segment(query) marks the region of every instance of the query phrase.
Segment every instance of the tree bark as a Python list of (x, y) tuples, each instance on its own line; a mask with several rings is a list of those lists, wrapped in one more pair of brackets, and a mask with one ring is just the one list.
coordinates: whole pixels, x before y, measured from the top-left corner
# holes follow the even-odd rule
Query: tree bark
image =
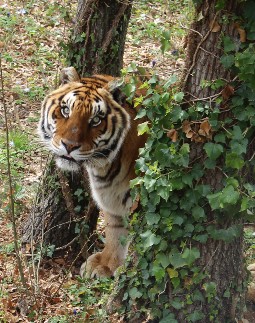
[(192, 25), (187, 41), (186, 70), (183, 80), (183, 88), (186, 94), (186, 99), (192, 100), (199, 99), (202, 101), (207, 102), (209, 97), (212, 97), (215, 93), (210, 86), (204, 87), (200, 86), (202, 81), (207, 81), (211, 82), (218, 79), (224, 79), (231, 82), (231, 76), (229, 71), (223, 68), (220, 59), (223, 53), (222, 41), (221, 34), (227, 35), (233, 39), (238, 39), (238, 33), (233, 23), (225, 24), (220, 22), (225, 12), (236, 14), (238, 10), (237, 1), (232, 0), (227, 2), (226, 10), (216, 12), (215, 7), (216, 1), (204, 1), (201, 5), (196, 8), (196, 17), (200, 16), (204, 17), (201, 19), (197, 19)]
[[(245, 306), (245, 284), (246, 272), (244, 264), (243, 236), (242, 232), (243, 224), (239, 216), (234, 217), (235, 210), (231, 216), (223, 209), (220, 219), (218, 212), (212, 210), (207, 202), (203, 206), (206, 216), (204, 222), (192, 222), (193, 226), (202, 225), (205, 231), (211, 223), (216, 230), (227, 229), (233, 226), (239, 228), (241, 234), (229, 242), (222, 239), (212, 239), (209, 234), (207, 241), (203, 243), (199, 243), (192, 239), (192, 235), (185, 240), (192, 247), (199, 249), (200, 255), (196, 262), (198, 273), (202, 273), (203, 278), (197, 282), (189, 281), (194, 277), (191, 271), (182, 281), (183, 287), (176, 289), (172, 283), (172, 277), (166, 281), (164, 286), (154, 283), (154, 277), (146, 274), (144, 268), (150, 271), (150, 266), (143, 263), (141, 267), (136, 264), (138, 280), (134, 280), (131, 272), (125, 271), (124, 276), (120, 278), (122, 286), (127, 286), (130, 281), (135, 282), (124, 296), (124, 304), (128, 310), (128, 322), (141, 322), (140, 311), (145, 313), (151, 309), (155, 309), (157, 303), (160, 311), (156, 314), (151, 311), (152, 322), (161, 322), (157, 317), (164, 317), (164, 311), (169, 311), (174, 322), (235, 322), (240, 320)], [(223, 105), (227, 103), (223, 101), (220, 107), (215, 98), (222, 96), (222, 88), (214, 90), (209, 86), (201, 87), (203, 81), (211, 82), (215, 80), (223, 79), (228, 85), (235, 77), (221, 65), (220, 59), (223, 54), (222, 35), (227, 36), (236, 41), (239, 39), (238, 31), (232, 22), (226, 22), (228, 17), (240, 14), (237, 0), (227, 1), (224, 10), (216, 11), (217, 0), (206, 0), (196, 7), (196, 17), (187, 39), (187, 53), (185, 73), (182, 80), (182, 90), (185, 94), (184, 100), (185, 104), (184, 109), (188, 109), (198, 102), (208, 103), (212, 112), (216, 107), (220, 109), (220, 120), (224, 120), (231, 112), (225, 112)], [(223, 181), (225, 177), (219, 161), (218, 167), (211, 169), (204, 168), (204, 174), (199, 184), (210, 186), (212, 192), (216, 192), (224, 187)], [(203, 143), (192, 142), (187, 138), (190, 148), (190, 169), (198, 162), (203, 164), (206, 158)], [(145, 292), (156, 289), (160, 290), (154, 304)], [(142, 259), (153, 259), (156, 263), (158, 248), (156, 248), (149, 251), (151, 255), (143, 255)], [(212, 295), (208, 298), (207, 287), (211, 283), (215, 284), (215, 289)], [(246, 157), (254, 156), (254, 142), (251, 135), (250, 150)], [(143, 227), (136, 233), (138, 237), (150, 229), (149, 225)], [(164, 250), (164, 254), (169, 255), (175, 242), (170, 243), (168, 249)], [(122, 289), (116, 298), (117, 305), (124, 293)], [(177, 267), (174, 277), (180, 277), (179, 268)], [(176, 238), (176, 248), (181, 251), (178, 238)], [(195, 290), (200, 295), (197, 299), (193, 298)], [(179, 198), (185, 196), (185, 192), (179, 191)], [(142, 246), (139, 245), (138, 252), (142, 253)], [(185, 213), (182, 208), (177, 214)], [(136, 298), (132, 293), (137, 293), (139, 297)], [(142, 225), (147, 222), (141, 220)], [(178, 302), (173, 305), (177, 297)], [(188, 217), (192, 218), (191, 211)], [(132, 294), (128, 294), (131, 288)], [(166, 318), (162, 322), (168, 322)], [(112, 310), (110, 302), (109, 309)], [(166, 238), (162, 234), (162, 239)], [(139, 292), (146, 297), (141, 296)]]
[(76, 256), (82, 247), (81, 253), (85, 258), (87, 255), (87, 250), (93, 240), (92, 238), (88, 243), (88, 237), (92, 237), (96, 227), (98, 215), (98, 210), (95, 204), (89, 200), (89, 186), (86, 179), (86, 174), (78, 173), (64, 173), (57, 168), (53, 159), (46, 164), (46, 169), (39, 187), (35, 203), (33, 206), (31, 213), (27, 220), (23, 225), (22, 230), (23, 234), (22, 239), (22, 244), (30, 244), (33, 249), (39, 242), (44, 246), (53, 245), (55, 250), (71, 249)]
[[(89, 197), (83, 198), (76, 193), (82, 191), (89, 196), (89, 187), (86, 173), (79, 172), (72, 174), (64, 173), (58, 169), (53, 161), (46, 165), (45, 175), (38, 191), (36, 203), (31, 213), (23, 224), (21, 230), (23, 233), (22, 239), (23, 244), (31, 243), (34, 245), (43, 240), (44, 245), (54, 245), (57, 250), (67, 249), (71, 247), (75, 256), (82, 249), (83, 256), (86, 257), (86, 250), (88, 246), (88, 240), (96, 228), (99, 211), (93, 201)], [(131, 12), (131, 1), (121, 2), (108, 0), (104, 1), (100, 0), (79, 0), (75, 26), (69, 51), (69, 55), (71, 63), (82, 75), (99, 73), (104, 74), (119, 75), (122, 67), (125, 40), (127, 28)], [(81, 232), (78, 240), (76, 231), (78, 223), (83, 223), (86, 229)], [(79, 212), (76, 211), (79, 206)]]
[[(238, 40), (238, 33), (233, 23), (221, 23), (223, 16), (239, 14), (238, 1), (234, 0), (228, 1), (224, 10), (216, 12), (216, 8), (217, 1), (203, 1), (201, 5), (196, 8), (196, 15), (202, 16), (203, 18), (194, 22), (188, 37), (187, 48), (186, 71), (183, 80), (183, 91), (185, 94), (185, 98), (191, 105), (198, 101), (210, 103), (212, 110), (216, 105), (215, 98), (222, 89), (213, 90), (210, 86), (204, 87), (201, 86), (202, 82), (207, 81), (211, 82), (215, 80), (222, 79), (229, 83), (233, 80), (233, 75), (221, 65), (220, 57), (223, 55), (222, 34), (228, 36), (233, 40)], [(207, 243), (199, 245), (200, 253), (200, 259), (198, 263), (199, 268), (205, 269), (211, 281), (216, 283), (216, 292), (215, 299), (218, 299), (221, 305), (217, 317), (217, 322), (233, 322), (237, 319), (241, 318), (243, 309), (245, 304), (244, 291), (245, 293), (244, 283), (246, 272), (244, 267), (243, 234), (229, 243), (221, 240), (208, 239)], [(203, 179), (203, 184), (209, 184), (213, 192), (223, 188), (224, 175), (220, 168), (215, 168), (206, 172)], [(231, 220), (226, 217), (224, 221), (220, 221), (212, 210), (208, 208), (207, 213), (207, 222), (217, 223), (218, 229), (226, 229), (234, 225), (242, 227), (242, 220)], [(201, 308), (201, 304), (197, 302), (185, 309), (190, 313), (199, 310), (205, 315), (205, 321), (209, 321), (212, 311), (210, 301)], [(191, 160), (195, 160), (203, 155), (203, 144), (196, 143), (192, 143), (190, 156)], [(181, 311), (176, 312), (177, 319), (184, 323), (184, 313)], [(222, 112), (220, 117), (223, 121), (230, 113), (223, 113)], [(201, 292), (204, 286), (200, 286)]]
[(128, 24), (131, 13), (132, 1), (128, 0), (123, 1), (111, 0), (79, 0), (74, 31), (70, 46), (71, 48), (69, 55), (71, 66), (75, 66), (81, 75), (102, 74), (102, 73), (115, 76), (120, 75), (120, 70), (123, 65), (123, 58), (125, 41)]

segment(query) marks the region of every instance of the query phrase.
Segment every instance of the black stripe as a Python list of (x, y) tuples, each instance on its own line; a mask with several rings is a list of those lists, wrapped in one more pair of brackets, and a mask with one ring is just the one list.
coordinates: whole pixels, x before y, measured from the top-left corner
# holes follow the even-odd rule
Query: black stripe
[[(107, 145), (115, 133), (116, 129), (117, 120), (116, 116), (114, 116), (111, 118), (112, 124), (112, 131), (109, 137), (109, 139), (105, 139), (101, 141), (104, 142), (105, 145)], [(106, 125), (108, 129), (108, 118), (104, 119), (106, 120)]]
[(110, 184), (113, 180), (119, 173), (121, 169), (121, 154), (119, 154), (118, 158), (115, 159), (110, 168), (105, 176), (100, 176), (94, 175), (94, 176), (98, 181), (105, 182), (110, 182)]
[(119, 139), (121, 136), (121, 130), (120, 130), (117, 135), (116, 137), (117, 137), (111, 144), (109, 148), (106, 148), (100, 151), (100, 153), (105, 155), (105, 157), (108, 157), (109, 156), (111, 152), (115, 150), (118, 144), (119, 140)]
[(56, 117), (55, 109), (52, 113), (52, 117), (53, 119), (57, 119), (57, 115)]
[(44, 140), (48, 140), (52, 138), (46, 133), (46, 130), (44, 124), (45, 120), (43, 116), (40, 123), (41, 129), (41, 131), (43, 135)]
[(126, 116), (121, 109), (117, 108), (112, 107), (114, 108), (113, 109), (119, 113), (121, 115), (122, 119), (122, 124), (123, 128), (126, 128), (127, 122), (127, 117)]
[[(107, 145), (115, 133), (117, 120), (116, 116), (114, 116), (111, 118), (112, 124), (112, 131), (109, 137), (109, 139), (104, 139), (99, 141), (98, 146), (100, 143), (104, 143), (102, 144)], [(107, 157), (108, 157), (111, 151), (107, 148), (99, 152), (102, 153)], [(106, 124), (103, 130), (101, 130), (101, 134), (104, 134), (106, 130), (108, 127), (108, 119), (106, 116), (105, 120)], [(99, 158), (101, 157), (96, 155), (98, 154), (95, 152), (95, 156), (92, 157), (95, 158)], [(111, 147), (110, 149), (112, 149)]]
[(131, 196), (130, 189), (125, 193), (123, 200), (122, 198), (122, 204), (125, 205), (126, 205), (127, 201)]
[(94, 76), (96, 77), (83, 78), (81, 81), (81, 83), (87, 86), (90, 85), (99, 87), (103, 87), (104, 85), (108, 83), (108, 80), (107, 80), (103, 78), (98, 77)]
[(96, 148), (98, 147), (98, 145), (93, 139), (92, 141)]

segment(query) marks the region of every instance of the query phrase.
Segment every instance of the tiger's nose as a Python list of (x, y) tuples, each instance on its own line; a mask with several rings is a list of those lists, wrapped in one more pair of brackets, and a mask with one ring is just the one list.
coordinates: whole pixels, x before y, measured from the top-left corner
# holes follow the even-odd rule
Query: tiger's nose
[(73, 142), (68, 140), (61, 140), (61, 142), (65, 148), (68, 154), (69, 154), (73, 151), (78, 149), (82, 146), (80, 145), (78, 145), (77, 142)]

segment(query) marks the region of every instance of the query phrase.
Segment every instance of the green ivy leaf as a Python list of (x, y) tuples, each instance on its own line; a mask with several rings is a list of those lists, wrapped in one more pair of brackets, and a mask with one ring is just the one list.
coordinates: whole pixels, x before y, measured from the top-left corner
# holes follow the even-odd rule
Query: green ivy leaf
[(190, 151), (190, 147), (188, 143), (184, 143), (180, 148), (180, 153), (186, 155), (188, 155)]
[(164, 277), (166, 273), (164, 268), (161, 268), (163, 267), (157, 265), (153, 265), (152, 272), (155, 277), (157, 281), (161, 281)]
[(156, 224), (158, 224), (160, 220), (160, 215), (156, 213), (149, 212), (145, 215), (147, 222), (147, 224), (151, 226), (151, 225)]
[(216, 166), (216, 160), (208, 159), (207, 158), (204, 162), (204, 164), (205, 168), (210, 169), (214, 169)]
[(254, 185), (250, 183), (247, 183), (243, 185), (248, 192), (251, 197), (255, 197), (255, 185)]
[(157, 187), (157, 192), (159, 195), (160, 196), (166, 201), (168, 200), (170, 194), (170, 190), (168, 188), (160, 186)]
[(174, 288), (177, 288), (180, 284), (180, 278), (179, 277), (175, 277), (171, 279), (171, 281), (173, 285)]
[(223, 153), (223, 147), (222, 145), (210, 142), (204, 145), (204, 150), (205, 150), (207, 155), (210, 159), (215, 160)]
[(154, 233), (150, 233), (152, 234), (148, 236), (144, 242), (144, 248), (147, 249), (152, 246), (155, 245), (157, 245), (160, 241), (161, 240), (160, 236), (156, 236)]
[(169, 303), (177, 310), (179, 310), (183, 307), (183, 303), (181, 299), (176, 297)]
[(202, 234), (194, 236), (194, 240), (199, 241), (201, 243), (206, 243), (208, 239), (208, 234)]
[(128, 98), (133, 96), (136, 90), (136, 85), (131, 83), (127, 83), (129, 84), (125, 84), (124, 88), (123, 86), (123, 91)]
[(243, 139), (243, 135), (240, 127), (238, 126), (234, 126), (232, 132), (232, 138), (236, 140), (241, 140)]
[(160, 253), (158, 254), (157, 254), (156, 258), (162, 266), (164, 269), (168, 267), (170, 263), (170, 261), (168, 255), (164, 254), (165, 253)]
[(188, 173), (189, 174), (184, 174), (182, 177), (182, 181), (183, 183), (188, 185), (188, 186), (192, 187), (193, 181), (193, 177), (192, 175)]
[(234, 205), (238, 202), (240, 195), (240, 193), (234, 189), (235, 188), (231, 185), (229, 185), (223, 189), (222, 192), (220, 200), (221, 204), (222, 204), (222, 208), (228, 204)]
[(206, 196), (211, 192), (211, 187), (208, 185), (197, 185), (195, 189), (195, 191), (197, 191), (199, 195)]
[(129, 294), (130, 298), (134, 300), (134, 299), (139, 298), (143, 295), (136, 287), (134, 287), (129, 290)]
[(167, 51), (170, 47), (170, 30), (166, 30), (162, 32), (162, 35), (160, 40), (161, 44), (161, 48), (162, 54), (164, 54), (166, 50)]
[(142, 184), (144, 180), (142, 180), (144, 179), (140, 177), (136, 177), (136, 178), (130, 181), (130, 187), (133, 188), (138, 185), (138, 186)]
[(231, 68), (230, 67), (234, 65), (235, 59), (234, 55), (223, 55), (220, 59), (221, 64), (227, 69)]
[(232, 151), (236, 153), (234, 154), (240, 155), (244, 153), (245, 155), (247, 148), (248, 140), (246, 139), (241, 140), (243, 141), (231, 140), (230, 145)]
[(167, 268), (167, 273), (168, 271), (169, 277), (172, 278), (170, 279), (175, 278), (179, 276), (178, 271), (172, 268)]
[(226, 142), (226, 138), (225, 134), (221, 133), (219, 133), (214, 136), (214, 141), (216, 142), (225, 143)]
[(202, 322), (205, 317), (205, 314), (202, 312), (198, 310), (195, 310), (193, 313), (189, 314), (187, 318), (188, 320), (188, 322), (195, 322), (199, 321)]
[(200, 219), (205, 217), (205, 213), (203, 208), (197, 205), (198, 206), (193, 207), (191, 211), (192, 213), (192, 215), (196, 221)]
[(230, 227), (225, 229), (221, 229), (213, 227), (208, 227), (208, 232), (212, 238), (216, 240), (220, 240), (224, 241), (228, 243), (232, 241), (236, 238), (239, 237), (242, 231), (242, 229), (240, 225), (234, 225)]
[(230, 153), (226, 155), (226, 166), (231, 168), (238, 169), (238, 170), (242, 168), (244, 166), (244, 162), (243, 158), (242, 158), (237, 154), (233, 152), (234, 153)]
[(174, 216), (173, 220), (173, 224), (176, 224), (180, 226), (182, 225), (184, 221), (183, 217), (179, 216)]
[(231, 185), (229, 185), (222, 190), (222, 191), (212, 194), (207, 195), (208, 200), (212, 210), (218, 209), (222, 209), (230, 205), (234, 205), (239, 201), (240, 193)]
[(172, 75), (168, 81), (163, 85), (163, 89), (165, 90), (169, 90), (167, 89), (172, 85), (177, 82), (178, 79), (176, 75)]
[(185, 248), (185, 249), (182, 255), (182, 258), (186, 260), (188, 265), (191, 265), (194, 261), (200, 257), (200, 251), (196, 248)]
[(173, 110), (171, 112), (171, 118), (172, 122), (182, 121), (188, 117), (187, 112), (180, 108), (182, 107), (179, 106), (174, 106)]
[(175, 320), (174, 315), (175, 314), (171, 313), (169, 314), (159, 321), (159, 323), (179, 323), (177, 322), (179, 321)]
[(183, 100), (184, 94), (183, 92), (179, 92), (175, 94), (174, 93), (173, 98), (174, 100), (179, 103), (180, 102)]
[(237, 50), (236, 49), (236, 46), (234, 42), (229, 36), (227, 36), (223, 37), (224, 52), (227, 53), (233, 51)]
[(138, 125), (137, 130), (138, 128), (138, 134), (139, 136), (144, 134), (145, 133), (149, 133), (150, 130), (148, 124), (149, 122), (147, 121), (145, 122), (144, 122)]
[(170, 255), (169, 259), (171, 264), (174, 268), (175, 269), (183, 267), (188, 264), (184, 258), (183, 259), (180, 253), (176, 251), (176, 253), (170, 254)]
[(133, 119), (136, 120), (142, 118), (146, 115), (147, 112), (145, 108), (141, 108), (141, 110), (140, 108), (135, 118)]
[(187, 223), (184, 228), (185, 232), (189, 234), (194, 231), (194, 225), (190, 223)]
[(239, 186), (239, 184), (238, 180), (232, 177), (228, 177), (226, 181), (228, 187), (228, 185), (232, 185), (236, 190)]
[(221, 192), (216, 193), (207, 195), (207, 198), (212, 209), (213, 210), (219, 209), (220, 207), (220, 200)]
[(170, 164), (172, 158), (170, 150), (168, 144), (158, 143), (155, 150), (154, 156), (157, 161), (162, 165), (162, 167), (167, 165)]

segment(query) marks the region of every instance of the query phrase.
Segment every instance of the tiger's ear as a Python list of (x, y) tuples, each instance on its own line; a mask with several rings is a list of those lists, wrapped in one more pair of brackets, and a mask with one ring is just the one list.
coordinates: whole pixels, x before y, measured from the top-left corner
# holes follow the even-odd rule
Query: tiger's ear
[(122, 90), (121, 87), (123, 86), (124, 82), (124, 80), (120, 78), (116, 78), (109, 82), (108, 83), (105, 88), (107, 89), (107, 91), (111, 93), (113, 97), (114, 100), (121, 105), (125, 102), (127, 97), (126, 96)]
[(79, 75), (74, 67), (69, 67), (62, 69), (60, 73), (60, 84), (62, 85), (66, 84), (70, 82), (80, 82), (81, 80), (80, 76)]

